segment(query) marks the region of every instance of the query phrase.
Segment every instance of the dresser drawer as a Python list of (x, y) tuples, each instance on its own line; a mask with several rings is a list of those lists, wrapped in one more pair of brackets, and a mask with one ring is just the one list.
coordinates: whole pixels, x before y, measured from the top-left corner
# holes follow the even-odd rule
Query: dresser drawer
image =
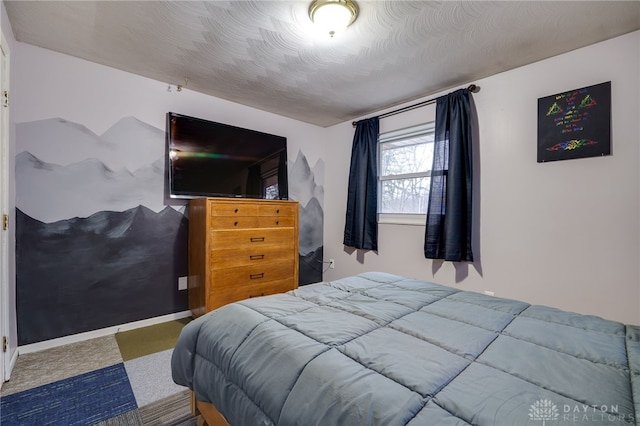
[(299, 208), (297, 204), (264, 203), (257, 206), (258, 210), (257, 214), (260, 216), (286, 216), (297, 217), (298, 210)]
[(259, 208), (258, 204), (249, 202), (236, 201), (209, 200), (210, 206), (211, 216), (215, 217), (218, 216), (257, 216)]
[(241, 266), (259, 265), (265, 263), (269, 263), (274, 261), (285, 260), (293, 258), (292, 247), (282, 246), (267, 245), (255, 247), (251, 250), (246, 248), (215, 248), (211, 250), (210, 265), (211, 269), (218, 268), (225, 268)]
[(262, 229), (234, 230), (214, 230), (210, 231), (210, 247), (239, 248), (258, 248), (269, 245), (281, 245), (293, 248), (297, 237), (295, 228), (266, 228)]
[(220, 216), (215, 216), (211, 217), (210, 221), (210, 225), (212, 229), (216, 230), (220, 229), (222, 230), (229, 229), (250, 229), (259, 227), (259, 218), (255, 216), (236, 216), (222, 215)]
[(277, 227), (293, 227), (295, 224), (295, 218), (290, 216), (256, 216), (252, 217), (244, 216), (216, 216), (211, 218), (210, 223), (212, 229), (217, 230), (245, 229)]
[(290, 278), (262, 284), (254, 284), (227, 288), (218, 290), (218, 289), (213, 290), (208, 296), (209, 300), (207, 302), (209, 309), (215, 309), (226, 304), (246, 299), (280, 293), (283, 293), (298, 288), (291, 278)]
[(293, 227), (295, 224), (295, 217), (289, 216), (282, 216), (284, 217), (277, 216), (260, 216), (256, 218), (257, 220), (257, 227), (261, 228), (276, 227)]
[(268, 262), (247, 266), (224, 268), (218, 268), (214, 267), (211, 271), (211, 280), (210, 284), (212, 292), (227, 288), (234, 288), (244, 286), (251, 286), (286, 279), (290, 279), (294, 274), (295, 261), (298, 259), (290, 259)]

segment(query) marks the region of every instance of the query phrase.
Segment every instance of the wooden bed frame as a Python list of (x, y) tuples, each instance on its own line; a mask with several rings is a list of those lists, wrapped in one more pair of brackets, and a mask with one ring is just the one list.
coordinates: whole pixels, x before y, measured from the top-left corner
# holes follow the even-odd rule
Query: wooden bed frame
[(211, 426), (230, 426), (224, 417), (216, 408), (213, 404), (200, 401), (195, 397), (195, 393), (191, 391), (191, 410), (194, 416), (198, 417), (198, 426), (202, 426), (206, 425)]

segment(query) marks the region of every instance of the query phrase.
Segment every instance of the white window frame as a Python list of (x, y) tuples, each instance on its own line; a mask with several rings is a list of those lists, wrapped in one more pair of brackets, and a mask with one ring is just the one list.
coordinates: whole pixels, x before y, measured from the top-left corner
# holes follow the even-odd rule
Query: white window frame
[[(378, 139), (378, 183), (377, 187), (378, 193), (378, 202), (380, 204), (382, 187), (381, 183), (386, 180), (419, 177), (431, 177), (431, 170), (421, 173), (411, 173), (399, 175), (380, 176), (381, 166), (380, 162), (382, 161), (381, 148), (384, 143), (407, 139), (424, 135), (435, 131), (435, 121), (426, 123), (381, 134)], [(390, 213), (378, 213), (378, 224), (394, 224), (420, 226), (425, 226), (426, 218), (426, 214)]]

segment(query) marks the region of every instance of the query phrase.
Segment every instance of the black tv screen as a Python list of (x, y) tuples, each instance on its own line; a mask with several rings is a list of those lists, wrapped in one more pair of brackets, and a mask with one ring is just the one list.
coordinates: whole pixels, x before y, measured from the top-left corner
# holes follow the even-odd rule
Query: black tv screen
[(167, 116), (167, 146), (169, 170), (169, 194), (171, 198), (220, 197), (236, 197), (270, 199), (288, 199), (287, 162), (287, 139), (283, 137), (169, 112)]

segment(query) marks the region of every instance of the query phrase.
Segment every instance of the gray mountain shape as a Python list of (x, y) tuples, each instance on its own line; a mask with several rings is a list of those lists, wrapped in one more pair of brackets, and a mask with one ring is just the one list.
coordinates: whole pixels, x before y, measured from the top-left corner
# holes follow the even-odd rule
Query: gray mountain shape
[[(315, 164), (311, 169), (314, 176), (314, 179), (317, 184), (319, 182), (324, 183), (324, 179), (325, 165), (323, 160), (322, 159), (318, 159)], [(323, 187), (322, 185), (319, 186)]]
[(323, 246), (323, 229), (324, 217), (323, 209), (324, 191), (322, 186), (317, 184), (317, 176), (324, 176), (324, 163), (320, 159), (316, 164), (312, 171), (305, 156), (299, 151), (296, 159), (292, 164), (289, 170), (289, 193), (292, 198), (300, 202), (299, 233), (299, 251), (302, 256), (305, 256), (316, 251)]
[[(16, 208), (16, 278), (19, 284), (16, 301), (20, 344), (26, 344), (182, 311), (187, 308), (187, 293), (178, 291), (177, 278), (188, 274), (188, 225), (185, 217), (169, 207), (156, 214), (142, 205), (122, 212), (102, 211), (85, 218), (73, 218), (46, 224), (36, 220)], [(50, 298), (55, 294), (55, 304)]]
[(126, 169), (114, 171), (99, 160), (91, 158), (65, 166), (45, 162), (28, 152), (22, 152), (16, 156), (16, 206), (33, 218), (46, 223), (73, 217), (87, 217), (99, 211), (124, 211), (142, 204), (157, 213), (164, 208), (164, 161), (161, 157), (152, 163), (133, 172)]
[(98, 235), (102, 235), (108, 238), (117, 238), (121, 236), (131, 227), (136, 211), (134, 208), (120, 213), (121, 220), (115, 223), (110, 223), (110, 217), (119, 212), (105, 211), (100, 211), (86, 218), (81, 218), (77, 217), (61, 220), (47, 224), (42, 229), (41, 234), (46, 237), (53, 235), (65, 236), (75, 228), (79, 228), (82, 232), (91, 233)]
[(165, 132), (147, 124), (133, 117), (124, 117), (117, 122), (101, 135), (96, 134), (83, 125), (60, 118), (54, 118), (20, 123), (16, 124), (16, 152), (28, 151), (41, 160), (45, 162), (64, 166), (82, 161), (88, 158), (97, 158), (113, 171), (123, 168), (133, 171), (143, 167), (164, 154), (165, 146)]
[(323, 245), (323, 210), (318, 200), (314, 197), (309, 201), (305, 207), (300, 207), (299, 228), (299, 251), (301, 255), (306, 255), (309, 253), (314, 251)]
[(322, 186), (317, 184), (315, 175), (324, 169), (324, 163), (319, 160), (313, 168), (318, 170), (314, 173), (310, 167), (306, 158), (300, 150), (296, 159), (291, 165), (289, 169), (289, 193), (292, 198), (299, 201), (302, 207), (307, 205), (312, 198), (316, 198), (322, 207), (324, 200), (324, 190)]

